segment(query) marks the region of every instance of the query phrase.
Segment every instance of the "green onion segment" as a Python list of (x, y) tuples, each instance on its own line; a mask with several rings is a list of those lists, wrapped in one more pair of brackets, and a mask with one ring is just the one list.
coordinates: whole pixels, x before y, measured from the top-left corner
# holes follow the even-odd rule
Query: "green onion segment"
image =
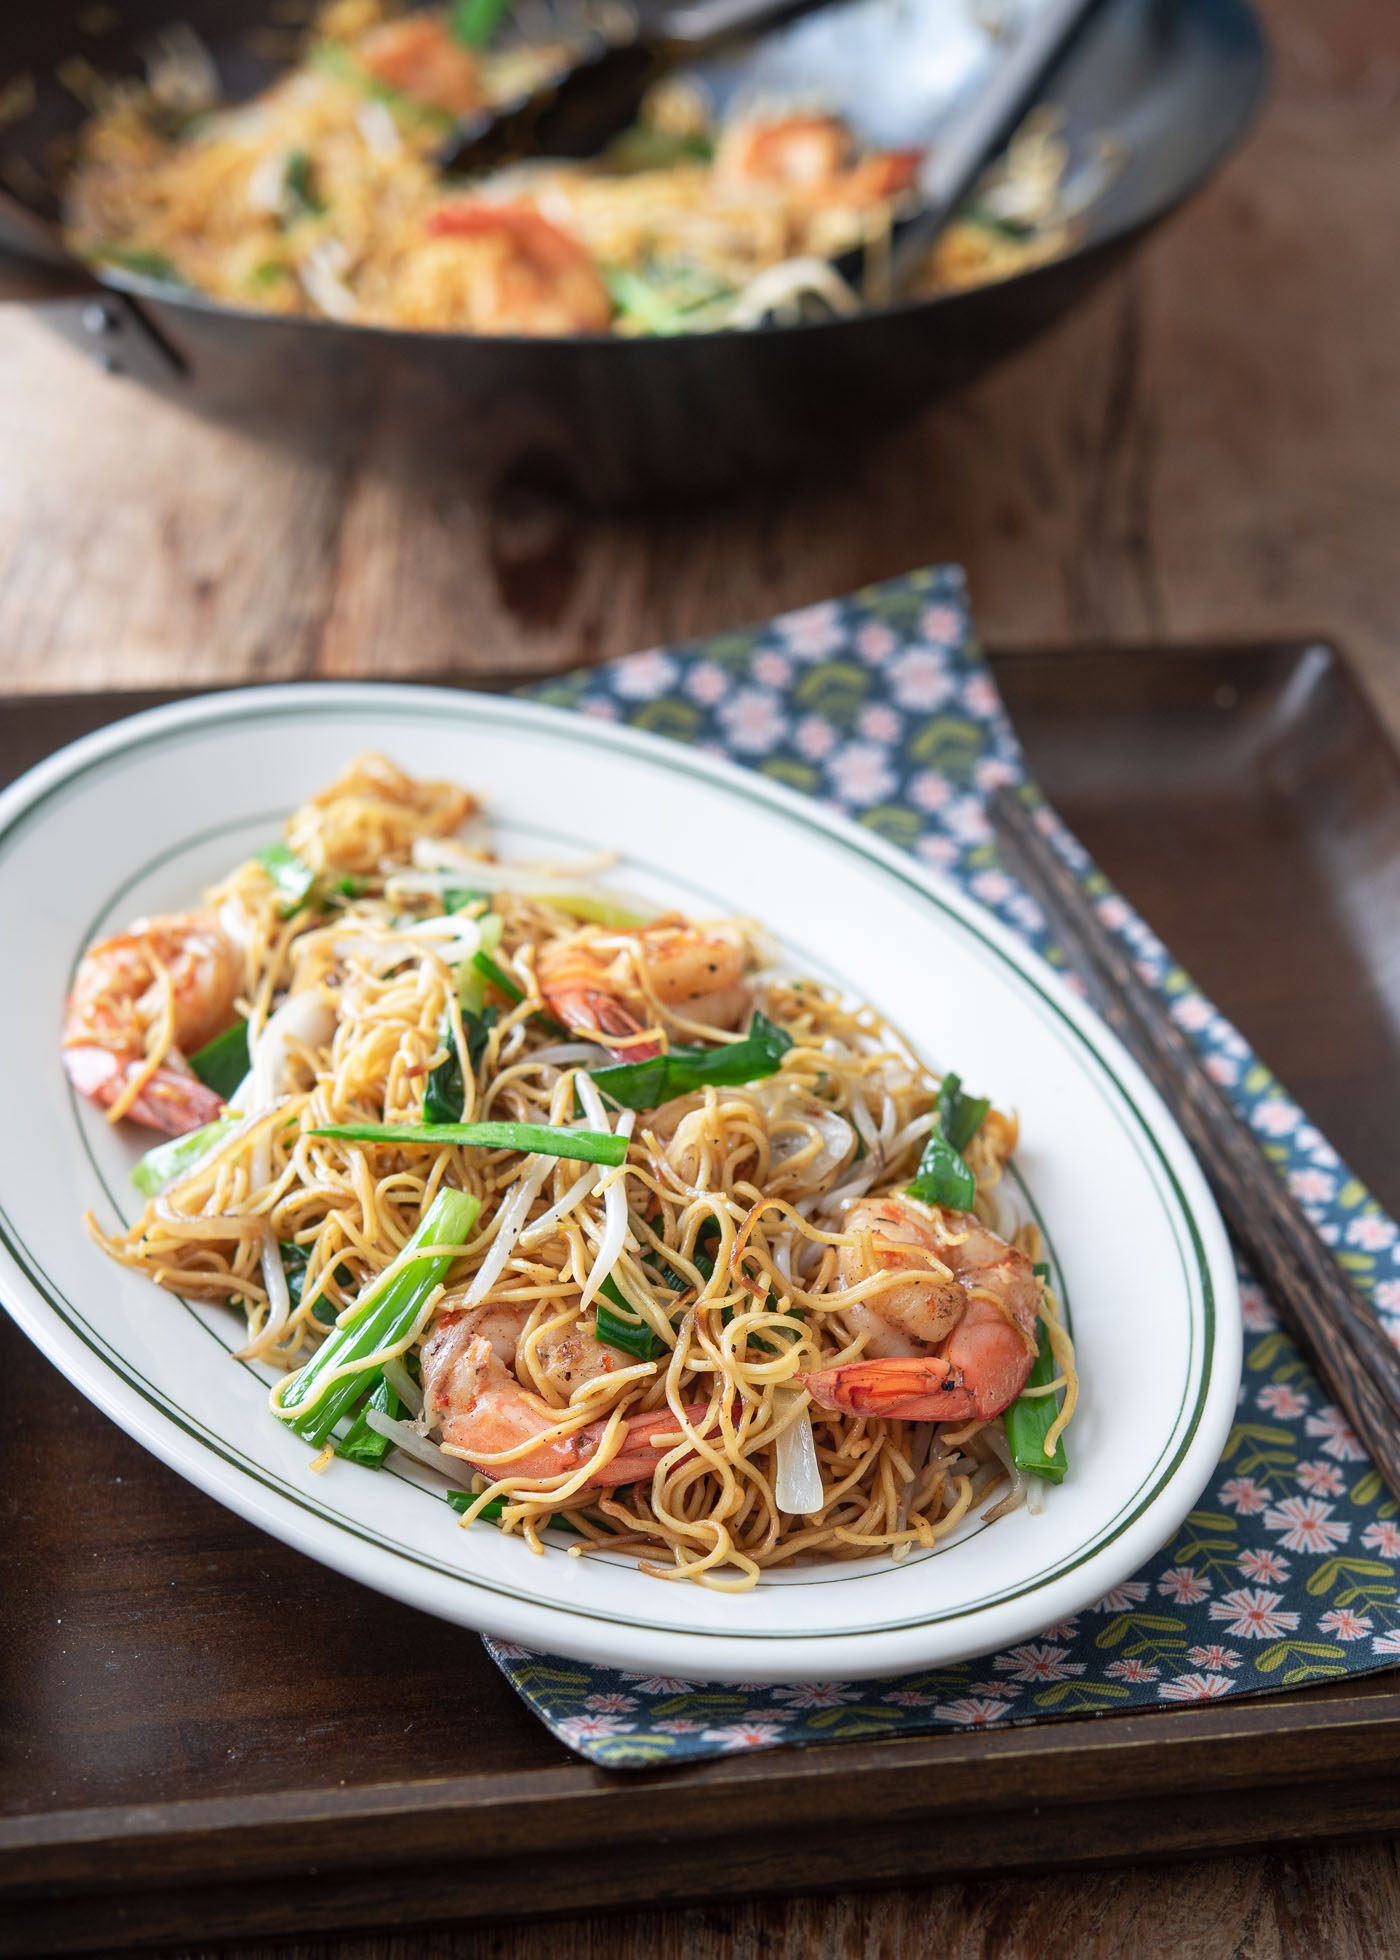
[(315, 1136), (376, 1143), (422, 1143), (504, 1149), (583, 1161), (615, 1168), (625, 1162), (629, 1139), (603, 1132), (503, 1121), (475, 1123), (371, 1123), (334, 1125), (313, 1130)]
[[(1063, 1437), (1058, 1438), (1052, 1454), (1046, 1455), (1045, 1444), (1047, 1435), (1058, 1414), (1058, 1395), (1026, 1396), (1022, 1395), (1005, 1411), (1003, 1422), (1013, 1461), (1021, 1471), (1057, 1484), (1063, 1480), (1068, 1467)], [(1048, 1330), (1042, 1321), (1039, 1327), (1039, 1349), (1027, 1383), (1028, 1389), (1043, 1388), (1057, 1378), (1058, 1370), (1050, 1344)]]
[(131, 1182), (145, 1197), (154, 1197), (163, 1186), (191, 1169), (226, 1135), (236, 1127), (239, 1119), (225, 1116), (186, 1134), (157, 1145), (142, 1157), (132, 1172)]
[(292, 917), (310, 894), (316, 875), (311, 867), (285, 844), (274, 843), (254, 853), (254, 859), (265, 871), (281, 895), (283, 917)]
[[(597, 1340), (643, 1361), (654, 1359), (664, 1346), (649, 1324), (639, 1318), (610, 1275), (602, 1281), (598, 1289), (600, 1298), (597, 1308)], [(621, 1314), (615, 1313), (613, 1307), (621, 1309)]]
[[(441, 1190), (404, 1249), (404, 1261), (390, 1278), (380, 1275), (312, 1357), (287, 1383), (277, 1408), (294, 1432), (319, 1447), (327, 1440), (338, 1421), (358, 1403), (378, 1369), (360, 1369), (342, 1376), (338, 1371), (377, 1354), (408, 1337), (424, 1305), (466, 1243), (481, 1207), (477, 1197), (454, 1190)], [(441, 1244), (455, 1249), (445, 1253), (413, 1257), (416, 1247)]]

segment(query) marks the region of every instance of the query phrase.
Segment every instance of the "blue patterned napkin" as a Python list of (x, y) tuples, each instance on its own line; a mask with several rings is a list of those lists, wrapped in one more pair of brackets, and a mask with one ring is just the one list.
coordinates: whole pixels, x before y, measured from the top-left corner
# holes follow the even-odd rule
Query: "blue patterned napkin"
[[(637, 1767), (768, 1747), (1189, 1703), (1373, 1671), (1400, 1663), (1400, 1519), (1377, 1474), (1242, 1265), (1246, 1344), (1238, 1420), (1201, 1505), (1150, 1564), (1081, 1614), (1004, 1653), (899, 1679), (784, 1687), (711, 1686), (609, 1670), (488, 1640), (489, 1651), (528, 1704), (564, 1743), (607, 1768)], [(540, 698), (604, 719), (627, 722), (732, 758), (839, 808), (955, 879), (1053, 963), (1064, 966), (1037, 906), (1000, 864), (984, 805), (994, 785), (1027, 780), (1020, 749), (972, 634), (961, 572), (931, 569), (681, 649), (655, 649), (530, 690)], [(1397, 1227), (1047, 808), (1041, 819), (1231, 1097), (1349, 1272), (1400, 1340), (1400, 1236)]]

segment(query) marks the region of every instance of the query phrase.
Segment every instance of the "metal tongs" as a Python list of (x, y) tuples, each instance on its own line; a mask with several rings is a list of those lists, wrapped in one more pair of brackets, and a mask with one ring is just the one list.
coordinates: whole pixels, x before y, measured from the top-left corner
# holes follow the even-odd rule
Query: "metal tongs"
[(645, 93), (664, 75), (763, 29), (785, 23), (824, 4), (826, 0), (686, 0), (670, 7), (655, 0), (618, 0), (601, 25), (594, 25), (570, 48), (566, 65), (510, 99), (462, 118), (437, 157), (438, 168), (454, 174), (474, 173), (532, 156), (579, 158), (596, 154), (606, 142), (634, 121)]
[[(662, 76), (736, 41), (814, 10), (825, 0), (687, 0), (669, 7), (652, 0), (621, 0), (615, 20), (591, 29), (563, 70), (511, 100), (462, 119), (437, 160), (442, 169), (456, 173), (478, 172), (529, 156), (583, 157), (591, 155), (634, 120), (645, 92)], [(993, 73), (926, 153), (920, 175), (921, 206), (894, 226), (889, 267), (882, 283), (890, 299), (905, 295), (927, 264), (930, 252), (988, 165), (1003, 146), (1099, 0), (1045, 0)], [(836, 269), (853, 284), (863, 275), (862, 250), (837, 258)]]

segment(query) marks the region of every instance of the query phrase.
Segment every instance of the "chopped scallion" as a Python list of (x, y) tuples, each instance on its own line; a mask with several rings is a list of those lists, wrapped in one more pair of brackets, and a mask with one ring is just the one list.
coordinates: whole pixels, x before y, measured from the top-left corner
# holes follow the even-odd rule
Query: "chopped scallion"
[(253, 855), (277, 888), (282, 898), (281, 912), (284, 918), (291, 917), (302, 905), (310, 894), (315, 878), (313, 869), (284, 843), (273, 843)]
[(471, 1146), (553, 1156), (615, 1167), (626, 1160), (628, 1139), (610, 1133), (513, 1122), (495, 1121), (476, 1123), (374, 1123), (331, 1125), (313, 1130), (312, 1135), (353, 1141), (396, 1144), (409, 1143)]
[[(1022, 1472), (1057, 1484), (1063, 1480), (1068, 1467), (1063, 1438), (1058, 1438), (1052, 1454), (1046, 1455), (1046, 1438), (1059, 1413), (1057, 1395), (1023, 1395), (1004, 1412), (1004, 1426), (1013, 1461)], [(1039, 1349), (1027, 1383), (1027, 1389), (1044, 1388), (1056, 1379), (1058, 1372), (1047, 1327), (1042, 1321), (1039, 1327)]]
[[(377, 1369), (356, 1366), (408, 1337), (426, 1302), (464, 1246), (480, 1210), (480, 1200), (469, 1194), (450, 1189), (441, 1191), (405, 1247), (406, 1258), (392, 1278), (378, 1277), (366, 1290), (346, 1320), (333, 1329), (317, 1352), (285, 1385), (278, 1411), (296, 1433), (317, 1446), (323, 1445), (339, 1421), (361, 1401)], [(452, 1248), (440, 1254), (413, 1256), (418, 1247), (441, 1245)]]

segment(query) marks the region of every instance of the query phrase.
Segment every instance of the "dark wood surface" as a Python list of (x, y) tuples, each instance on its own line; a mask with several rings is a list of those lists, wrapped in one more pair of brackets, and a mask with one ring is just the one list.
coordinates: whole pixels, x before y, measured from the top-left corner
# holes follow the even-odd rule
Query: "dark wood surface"
[[(1391, 1833), (1400, 1823), (1400, 1686), (1389, 1676), (1225, 1706), (761, 1756), (648, 1775), (607, 1775), (573, 1759), (526, 1713), (472, 1638), (323, 1571), (216, 1508), (89, 1409), (14, 1330), (0, 1333), (10, 1399), (8, 1528), (0, 1544), (0, 1632), (7, 1663), (0, 1710), (0, 1954), (121, 1950), (135, 1944), (476, 1920), (703, 1897), (712, 1909), (760, 1892), (1178, 1857), (1190, 1852)], [(1336, 1138), (1383, 1195), (1400, 1190), (1400, 1156), (1388, 1114), (1400, 1089), (1400, 1041), (1386, 987), (1388, 946), (1356, 901), (1400, 847), (1400, 771), (1362, 698), (1326, 649), (1282, 648), (1144, 656), (996, 657), (993, 663), (1033, 762), (1070, 821), (1231, 1014), (1256, 1035), (1271, 1007), (1261, 1046)], [(13, 760), (115, 707), (97, 699), (56, 711), (40, 701), (9, 705), (0, 727)], [(1310, 1023), (1313, 988), (1330, 1021), (1334, 1076), (1318, 1073)], [(1206, 847), (1232, 871), (1187, 890), (1182, 872)], [(1316, 966), (1294, 954), (1300, 910), (1314, 925)], [(657, 1941), (698, 1923), (684, 1918), (654, 1925)], [(548, 1898), (540, 1895), (540, 1844), (548, 1844)]]

